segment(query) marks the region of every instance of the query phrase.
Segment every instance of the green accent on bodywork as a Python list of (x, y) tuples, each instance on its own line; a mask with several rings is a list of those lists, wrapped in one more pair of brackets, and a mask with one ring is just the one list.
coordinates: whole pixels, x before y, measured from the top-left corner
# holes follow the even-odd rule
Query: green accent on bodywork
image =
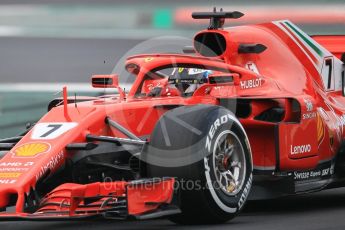
[(171, 28), (173, 24), (173, 22), (172, 11), (169, 9), (159, 9), (155, 10), (153, 15), (152, 22), (154, 28)]
[(309, 39), (294, 27), (291, 23), (287, 22), (284, 23), (290, 28), (301, 38), (321, 57), (323, 57), (323, 53), (322, 50), (321, 50)]

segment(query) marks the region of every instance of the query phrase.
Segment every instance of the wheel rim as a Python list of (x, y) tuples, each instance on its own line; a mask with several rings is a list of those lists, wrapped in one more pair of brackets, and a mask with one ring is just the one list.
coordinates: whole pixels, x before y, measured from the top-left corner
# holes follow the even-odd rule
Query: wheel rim
[(244, 183), (246, 171), (246, 166), (245, 155), (243, 147), (241, 143), (236, 134), (228, 130), (221, 133), (216, 139), (213, 151), (213, 166), (216, 179), (217, 182), (222, 191), (227, 195), (235, 195), (241, 190)]

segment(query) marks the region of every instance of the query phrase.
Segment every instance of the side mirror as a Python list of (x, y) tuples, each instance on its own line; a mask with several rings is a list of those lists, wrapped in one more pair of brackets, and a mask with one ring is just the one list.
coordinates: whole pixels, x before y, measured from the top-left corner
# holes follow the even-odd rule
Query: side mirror
[(92, 78), (92, 86), (95, 88), (115, 88), (117, 89), (120, 96), (120, 100), (126, 99), (125, 98), (126, 96), (124, 91), (123, 90), (119, 85), (119, 78), (117, 74), (113, 74), (111, 75), (93, 75)]
[(119, 84), (118, 75), (114, 74), (112, 75), (93, 75), (92, 78), (92, 86), (95, 88), (118, 88), (119, 86)]

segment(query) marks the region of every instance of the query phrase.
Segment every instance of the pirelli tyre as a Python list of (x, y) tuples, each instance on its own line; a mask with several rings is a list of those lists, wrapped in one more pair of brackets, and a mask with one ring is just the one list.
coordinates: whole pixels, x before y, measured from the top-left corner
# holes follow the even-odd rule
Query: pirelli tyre
[(182, 224), (204, 224), (225, 222), (236, 216), (242, 209), (250, 192), (252, 183), (252, 160), (249, 142), (243, 127), (233, 113), (223, 107), (208, 105), (197, 105), (176, 108), (164, 114), (157, 123), (151, 136), (150, 143), (144, 151), (143, 158), (147, 163), (147, 172), (149, 177), (177, 177), (176, 189), (179, 193), (181, 214), (169, 217), (172, 221)]

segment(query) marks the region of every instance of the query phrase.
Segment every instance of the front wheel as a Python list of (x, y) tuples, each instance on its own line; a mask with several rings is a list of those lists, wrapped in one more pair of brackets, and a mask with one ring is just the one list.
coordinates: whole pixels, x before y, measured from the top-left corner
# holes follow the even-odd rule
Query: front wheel
[(144, 154), (148, 164), (148, 173), (150, 177), (158, 177), (171, 176), (177, 178), (180, 195), (180, 206), (182, 213), (170, 218), (173, 222), (185, 224), (221, 223), (231, 219), (239, 213), (245, 203), (251, 188), (252, 180), (252, 158), (248, 139), (243, 128), (232, 112), (222, 107), (203, 105), (176, 108), (166, 113), (158, 122), (152, 134), (150, 143)]

